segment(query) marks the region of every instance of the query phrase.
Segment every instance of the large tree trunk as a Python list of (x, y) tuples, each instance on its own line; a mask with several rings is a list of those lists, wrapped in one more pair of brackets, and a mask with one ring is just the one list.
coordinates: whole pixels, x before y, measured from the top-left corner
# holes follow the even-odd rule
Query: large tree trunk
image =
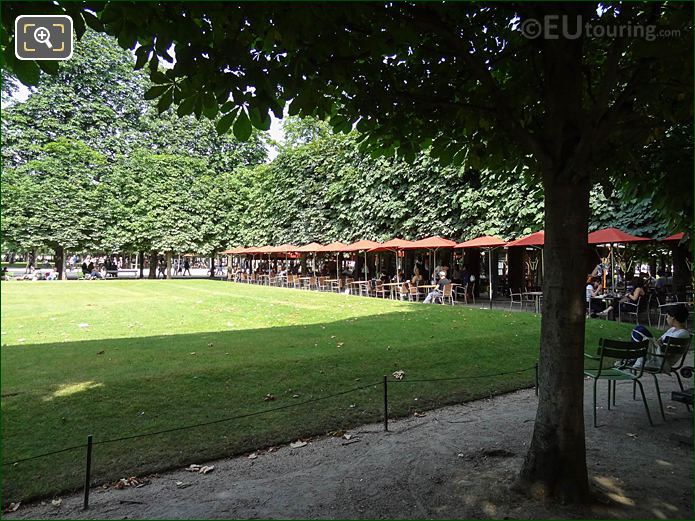
[(587, 501), (589, 493), (586, 463), (583, 400), (583, 361), (585, 326), (583, 290), (585, 279), (589, 209), (589, 179), (576, 183), (546, 175), (544, 180), (545, 198), (545, 273), (543, 284), (544, 301), (541, 326), (539, 402), (532, 441), (521, 472), (521, 481), (533, 491), (569, 502)]
[(172, 252), (168, 251), (170, 252), (166, 252), (166, 278), (171, 280), (172, 276)]
[(157, 275), (158, 259), (158, 254), (157, 250), (151, 250), (149, 257), (149, 266), (148, 279), (156, 279)]
[(215, 260), (215, 252), (213, 252), (211, 256), (211, 263), (209, 275), (209, 278), (214, 278), (215, 274), (215, 265), (216, 267)]
[(139, 274), (139, 279), (143, 279), (144, 277), (144, 259), (145, 259), (143, 251), (139, 251), (141, 252), (138, 252)]
[(63, 245), (59, 245), (54, 249), (55, 257), (55, 269), (58, 275), (58, 280), (64, 280), (65, 262), (65, 253)]

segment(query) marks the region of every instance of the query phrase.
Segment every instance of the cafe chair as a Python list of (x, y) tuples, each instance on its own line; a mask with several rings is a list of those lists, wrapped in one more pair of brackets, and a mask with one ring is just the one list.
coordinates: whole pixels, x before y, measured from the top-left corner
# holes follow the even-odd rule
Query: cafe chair
[[(685, 390), (679, 374), (680, 369), (682, 368), (690, 348), (691, 338), (681, 338), (667, 337), (657, 353), (651, 349), (643, 363), (643, 373), (652, 375), (654, 380), (659, 405), (662, 418), (666, 420), (664, 412), (659, 384), (657, 376), (662, 375), (670, 376), (675, 375), (681, 391)], [(633, 383), (633, 399), (635, 398), (636, 390)], [(686, 406), (690, 411), (690, 406), (686, 404)], [(632, 369), (633, 372), (638, 369)]]
[[(587, 360), (591, 360), (590, 367), (585, 367), (583, 374), (593, 380), (593, 421), (594, 427), (598, 427), (597, 422), (597, 385), (599, 380), (606, 380), (608, 384), (608, 411), (611, 407), (611, 393), (612, 395), (612, 404), (615, 405), (615, 390), (616, 382), (621, 381), (631, 382), (639, 388), (650, 425), (653, 424), (642, 384), (640, 380), (644, 372), (644, 364), (637, 368), (628, 366), (629, 362), (646, 356), (649, 341), (645, 340), (641, 342), (622, 341), (600, 338), (597, 355), (583, 354)], [(624, 365), (616, 364), (616, 362), (623, 363)]]

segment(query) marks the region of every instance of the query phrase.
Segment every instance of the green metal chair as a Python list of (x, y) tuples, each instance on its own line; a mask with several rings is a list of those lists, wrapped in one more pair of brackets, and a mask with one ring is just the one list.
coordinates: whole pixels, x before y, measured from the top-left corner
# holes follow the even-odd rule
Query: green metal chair
[[(689, 351), (691, 340), (690, 338), (681, 338), (667, 337), (661, 346), (660, 353), (649, 352), (643, 364), (642, 372), (653, 376), (662, 418), (666, 421), (657, 375), (675, 375), (681, 391), (683, 391), (684, 387), (680, 378), (679, 371), (683, 366), (686, 357)], [(633, 399), (635, 398), (636, 390), (633, 385)], [(690, 411), (690, 406), (686, 404), (686, 406)], [(634, 373), (638, 369), (632, 369)]]
[(600, 338), (596, 356), (585, 353), (585, 357), (597, 362), (598, 368), (584, 368), (584, 374), (594, 380), (593, 387), (593, 417), (594, 427), (598, 427), (597, 422), (597, 409), (596, 405), (597, 385), (599, 380), (608, 380), (608, 411), (611, 406), (611, 390), (613, 395), (612, 400), (615, 406), (615, 386), (617, 381), (630, 381), (639, 387), (650, 425), (653, 425), (644, 390), (640, 379), (644, 371), (643, 366), (635, 369), (628, 368), (627, 363), (621, 365), (622, 361), (630, 361), (644, 357), (647, 352), (648, 340), (638, 343), (606, 339)]

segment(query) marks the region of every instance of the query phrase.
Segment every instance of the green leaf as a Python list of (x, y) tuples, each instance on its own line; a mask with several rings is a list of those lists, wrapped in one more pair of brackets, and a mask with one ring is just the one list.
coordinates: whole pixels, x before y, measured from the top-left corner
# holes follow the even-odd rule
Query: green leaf
[(171, 90), (169, 90), (163, 94), (159, 100), (157, 105), (157, 109), (160, 114), (164, 112), (169, 108), (173, 101), (173, 94)]
[(216, 125), (216, 129), (219, 135), (225, 134), (229, 129), (234, 121), (235, 117), (235, 111), (232, 111), (219, 119)]
[(57, 61), (41, 60), (37, 62), (42, 71), (47, 73), (53, 75), (57, 74), (59, 69), (59, 62)]
[(234, 123), (233, 130), (234, 135), (238, 140), (242, 141), (246, 141), (251, 135), (252, 131), (252, 127), (248, 117), (244, 111), (240, 111), (238, 116)]
[(20, 82), (27, 86), (34, 86), (38, 84), (40, 76), (40, 69), (36, 62), (32, 61), (18, 60), (15, 63), (14, 72)]
[(178, 106), (177, 111), (177, 115), (180, 117), (191, 114), (193, 111), (196, 98), (195, 96), (190, 96), (192, 97), (187, 98)]
[(155, 99), (159, 97), (170, 88), (168, 85), (157, 85), (148, 89), (144, 94), (144, 100), (150, 100)]
[(171, 81), (166, 75), (159, 71), (155, 71), (150, 74), (150, 78), (154, 83), (159, 84), (166, 84), (171, 83)]
[(265, 131), (269, 130), (271, 125), (271, 118), (267, 112), (262, 116), (259, 107), (255, 107), (250, 110), (249, 115), (251, 123), (254, 127), (260, 130)]

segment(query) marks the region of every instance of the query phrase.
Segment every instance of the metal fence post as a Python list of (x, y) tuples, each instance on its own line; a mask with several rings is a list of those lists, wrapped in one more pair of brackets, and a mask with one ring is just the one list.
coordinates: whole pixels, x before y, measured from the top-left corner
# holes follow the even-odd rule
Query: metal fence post
[(383, 375), (383, 379), (384, 413), (384, 431), (388, 431), (388, 402), (387, 379), (387, 375)]
[(93, 437), (90, 433), (87, 438), (86, 466), (83, 509), (87, 511), (89, 504), (89, 497), (90, 483), (91, 467), (92, 451)]
[(538, 396), (539, 376), (539, 371), (538, 362), (536, 362), (534, 366), (535, 372), (535, 392), (536, 396)]

